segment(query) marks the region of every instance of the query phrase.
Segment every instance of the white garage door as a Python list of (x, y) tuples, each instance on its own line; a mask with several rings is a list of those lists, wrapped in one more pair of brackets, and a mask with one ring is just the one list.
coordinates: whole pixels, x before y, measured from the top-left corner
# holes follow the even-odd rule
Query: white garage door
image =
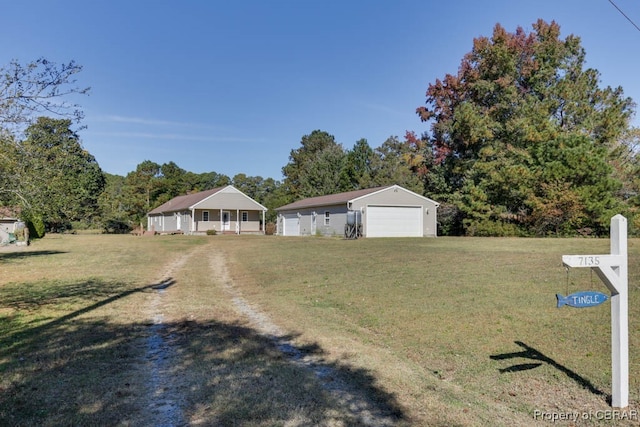
[(368, 206), (366, 212), (366, 223), (367, 227), (366, 232), (367, 237), (423, 237), (422, 224), (422, 207), (390, 206)]
[(300, 232), (299, 225), (299, 217), (295, 214), (288, 214), (284, 216), (284, 236), (299, 236)]

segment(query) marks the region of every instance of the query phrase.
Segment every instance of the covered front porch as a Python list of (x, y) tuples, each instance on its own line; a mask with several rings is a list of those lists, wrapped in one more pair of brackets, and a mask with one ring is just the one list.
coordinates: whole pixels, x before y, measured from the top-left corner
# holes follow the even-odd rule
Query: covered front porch
[(265, 214), (264, 210), (223, 209), (198, 209), (194, 208), (191, 213), (192, 223), (190, 228), (192, 233), (197, 234), (203, 234), (210, 230), (214, 230), (218, 233), (227, 234), (264, 234)]

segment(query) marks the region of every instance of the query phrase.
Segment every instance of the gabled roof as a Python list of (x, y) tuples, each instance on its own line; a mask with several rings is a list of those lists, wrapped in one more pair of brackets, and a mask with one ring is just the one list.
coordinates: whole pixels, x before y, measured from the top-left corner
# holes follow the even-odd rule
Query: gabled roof
[[(255, 209), (267, 211), (267, 208), (258, 203), (231, 185), (221, 187), (176, 197), (148, 212), (148, 215), (160, 214), (170, 212), (177, 212), (200, 208), (198, 205), (217, 194), (231, 194), (240, 195), (242, 200), (247, 200), (250, 202), (250, 206), (255, 206)], [(238, 204), (237, 200), (231, 204)]]
[(187, 210), (193, 205), (210, 196), (217, 193), (225, 187), (216, 188), (199, 192), (176, 197), (150, 211), (148, 214), (159, 214), (165, 212), (171, 212)]
[(329, 195), (315, 197), (303, 199), (275, 209), (276, 211), (285, 210), (290, 210), (320, 206), (326, 206), (346, 203), (353, 200), (391, 187), (391, 185), (379, 187), (366, 189), (364, 189)]

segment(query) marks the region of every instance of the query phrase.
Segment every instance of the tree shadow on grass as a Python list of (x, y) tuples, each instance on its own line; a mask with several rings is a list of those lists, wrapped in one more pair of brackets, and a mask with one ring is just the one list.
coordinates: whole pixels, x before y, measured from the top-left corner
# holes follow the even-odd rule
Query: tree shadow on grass
[(51, 250), (40, 250), (36, 251), (22, 250), (18, 249), (14, 251), (8, 251), (7, 252), (5, 248), (3, 251), (0, 251), (0, 263), (18, 259), (27, 258), (37, 256), (63, 254), (68, 252), (63, 251)]
[[(188, 320), (155, 324), (143, 323), (122, 324), (105, 319), (80, 317), (84, 314), (137, 292), (162, 292), (176, 282), (169, 279), (161, 283), (126, 290), (110, 295), (100, 294), (98, 289), (125, 287), (126, 283), (87, 287), (85, 298), (92, 302), (98, 293), (102, 298), (77, 310), (33, 327), (16, 327), (9, 316), (0, 317), (0, 425), (39, 425), (46, 426), (69, 425), (281, 425), (288, 422), (297, 425), (396, 425), (405, 422), (402, 411), (394, 396), (380, 389), (369, 371), (340, 363), (323, 361), (323, 349), (317, 343), (288, 354), (277, 342), (289, 342), (295, 337), (268, 337), (245, 325), (211, 320), (202, 322)], [(328, 392), (334, 387), (342, 390), (345, 383), (353, 385), (364, 394), (372, 406), (352, 409), (360, 400), (349, 400), (349, 394), (342, 395)], [(79, 298), (81, 286), (68, 286), (67, 293)], [(314, 356), (315, 364), (296, 363), (310, 355)], [(19, 297), (12, 302), (20, 305)]]
[(518, 358), (522, 358), (536, 361), (533, 363), (526, 363), (514, 365), (504, 368), (498, 370), (502, 373), (511, 373), (534, 369), (544, 364), (548, 364), (561, 372), (574, 381), (579, 385), (595, 395), (604, 397), (610, 400), (610, 396), (601, 390), (594, 386), (592, 382), (570, 369), (532, 347), (520, 341), (515, 341), (515, 344), (523, 348), (523, 351), (493, 355), (489, 356), (493, 360), (506, 360)]
[[(11, 284), (0, 288), (0, 307), (6, 307), (21, 311), (34, 311), (47, 306), (54, 307), (64, 304), (78, 306), (94, 301), (94, 302), (77, 310), (68, 313), (54, 320), (53, 323), (60, 323), (97, 309), (136, 293), (157, 290), (163, 290), (177, 283), (173, 278), (167, 278), (160, 282), (138, 287), (133, 287), (128, 283), (92, 278), (79, 282), (71, 282), (43, 280), (36, 282)], [(51, 326), (48, 322), (40, 327)]]

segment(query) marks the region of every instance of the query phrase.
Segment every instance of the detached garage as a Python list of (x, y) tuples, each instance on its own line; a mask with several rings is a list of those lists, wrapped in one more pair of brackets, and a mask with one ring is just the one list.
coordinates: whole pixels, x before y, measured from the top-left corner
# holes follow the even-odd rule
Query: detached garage
[(277, 234), (285, 236), (326, 235), (344, 235), (348, 215), (355, 217), (362, 226), (362, 237), (435, 237), (437, 233), (437, 210), (439, 203), (397, 185), (393, 185), (304, 199), (278, 208)]

